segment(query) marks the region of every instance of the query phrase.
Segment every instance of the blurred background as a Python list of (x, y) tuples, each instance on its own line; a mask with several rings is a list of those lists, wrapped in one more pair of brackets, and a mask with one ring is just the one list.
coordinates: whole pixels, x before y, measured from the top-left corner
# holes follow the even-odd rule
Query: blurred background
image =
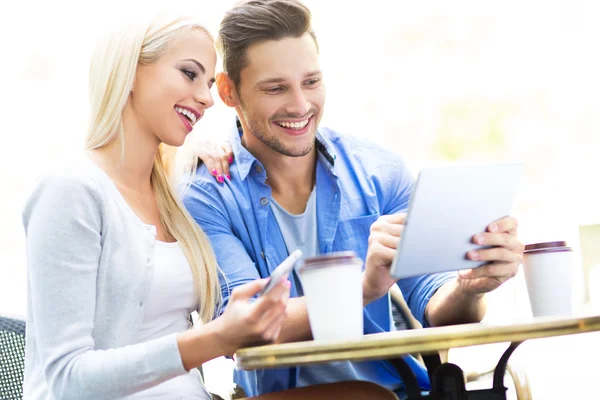
[[(594, 2), (584, 0), (554, 1), (383, 1), (306, 0), (314, 15), (313, 25), (319, 39), (328, 97), (323, 124), (346, 133), (370, 139), (404, 156), (415, 176), (424, 166), (460, 162), (525, 161), (525, 172), (514, 212), (520, 222), (520, 238), (525, 243), (550, 240), (568, 240), (577, 251), (574, 268), (575, 304), (581, 312), (600, 312), (600, 191), (598, 182), (600, 142), (600, 63), (597, 41), (600, 36), (599, 12)], [(26, 261), (20, 210), (39, 176), (52, 167), (80, 153), (86, 126), (88, 60), (97, 36), (119, 16), (126, 16), (143, 8), (166, 4), (160, 1), (104, 0), (100, 2), (36, 1), (0, 5), (0, 41), (2, 52), (0, 67), (0, 98), (3, 145), (0, 160), (0, 181), (4, 190), (0, 202), (0, 312), (21, 315), (26, 313)], [(574, 398), (575, 383), (598, 376), (591, 368), (564, 368), (600, 358), (597, 334), (533, 341), (522, 346), (515, 355), (527, 368), (536, 395), (543, 399)], [(531, 315), (522, 274), (491, 295), (487, 322), (508, 322)], [(212, 91), (217, 102), (193, 133), (222, 141), (233, 116)], [(234, 1), (178, 1), (191, 13), (201, 15), (215, 34), (222, 14)], [(225, 396), (229, 390), (231, 362), (220, 358), (205, 367), (208, 388)], [(456, 351), (465, 364), (478, 368), (483, 359), (497, 360), (505, 345)]]

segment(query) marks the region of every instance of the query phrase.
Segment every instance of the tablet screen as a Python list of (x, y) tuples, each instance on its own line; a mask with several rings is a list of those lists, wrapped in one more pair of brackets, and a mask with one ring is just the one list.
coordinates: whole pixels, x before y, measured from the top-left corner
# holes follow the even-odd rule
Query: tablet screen
[(407, 220), (390, 272), (396, 278), (404, 278), (433, 273), (475, 268), (482, 265), (481, 261), (468, 260), (465, 255), (469, 250), (482, 248), (471, 241), (473, 235), (485, 231), (489, 224), (511, 214), (517, 193), (523, 168), (523, 163), (457, 166), (426, 168), (419, 173), (409, 204)]

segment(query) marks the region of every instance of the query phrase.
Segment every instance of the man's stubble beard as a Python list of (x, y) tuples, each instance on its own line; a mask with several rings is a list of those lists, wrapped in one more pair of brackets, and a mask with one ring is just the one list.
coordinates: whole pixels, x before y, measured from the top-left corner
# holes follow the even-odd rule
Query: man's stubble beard
[[(316, 135), (316, 130), (308, 144), (302, 148), (286, 146), (276, 135), (268, 136), (261, 128), (259, 123), (255, 122), (252, 118), (248, 118), (248, 113), (244, 111), (244, 107), (242, 105), (242, 114), (243, 114), (251, 134), (264, 144), (266, 146), (276, 152), (289, 157), (301, 157), (310, 153), (313, 149), (315, 145)], [(313, 119), (318, 117), (316, 109), (313, 114)], [(317, 127), (319, 121), (317, 121)]]

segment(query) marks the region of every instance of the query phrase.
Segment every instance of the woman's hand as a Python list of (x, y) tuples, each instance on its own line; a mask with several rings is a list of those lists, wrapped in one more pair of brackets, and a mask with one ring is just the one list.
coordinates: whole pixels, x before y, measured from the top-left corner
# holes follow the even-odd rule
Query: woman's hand
[(229, 166), (233, 161), (233, 152), (230, 144), (227, 142), (220, 144), (206, 140), (198, 141), (194, 144), (194, 157), (198, 158), (205, 164), (207, 168), (219, 183), (223, 183), (226, 179), (230, 180)]
[(222, 339), (225, 355), (232, 355), (238, 348), (263, 344), (273, 343), (277, 338), (287, 315), (286, 310), (287, 304), (290, 294), (290, 284), (289, 280), (284, 280), (266, 295), (260, 296), (254, 301), (250, 301), (252, 297), (261, 291), (267, 283), (268, 279), (254, 281), (238, 287), (232, 291), (229, 302), (223, 314), (214, 321), (219, 327), (219, 335)]

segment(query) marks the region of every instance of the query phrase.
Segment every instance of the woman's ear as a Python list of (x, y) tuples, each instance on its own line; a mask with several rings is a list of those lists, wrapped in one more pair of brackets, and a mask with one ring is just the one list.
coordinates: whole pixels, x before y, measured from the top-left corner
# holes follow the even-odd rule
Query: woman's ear
[(221, 99), (227, 106), (232, 107), (236, 107), (239, 103), (237, 94), (234, 83), (226, 73), (221, 72), (216, 75), (216, 82), (219, 95)]

